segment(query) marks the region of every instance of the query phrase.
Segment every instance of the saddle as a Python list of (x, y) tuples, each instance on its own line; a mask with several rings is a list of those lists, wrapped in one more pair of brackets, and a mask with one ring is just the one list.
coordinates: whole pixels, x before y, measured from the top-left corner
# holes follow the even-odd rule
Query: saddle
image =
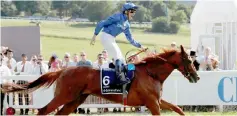
[(134, 74), (135, 68), (134, 64), (128, 64), (123, 66), (122, 71), (125, 76), (128, 80), (131, 80), (128, 83), (124, 84), (119, 84), (121, 83), (119, 79), (116, 77), (116, 73), (114, 64), (112, 63), (110, 63), (109, 66), (109, 68), (102, 68), (100, 73), (101, 73), (101, 90), (102, 94), (122, 94), (125, 92), (123, 91), (128, 91), (130, 86), (126, 86), (129, 85), (130, 85), (133, 78), (134, 78)]

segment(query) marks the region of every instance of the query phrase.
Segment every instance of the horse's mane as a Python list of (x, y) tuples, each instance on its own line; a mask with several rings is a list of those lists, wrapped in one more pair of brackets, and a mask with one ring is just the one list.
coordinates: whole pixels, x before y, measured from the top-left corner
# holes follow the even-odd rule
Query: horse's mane
[(152, 62), (156, 61), (156, 63), (165, 63), (163, 62), (167, 60), (164, 58), (167, 58), (173, 55), (177, 52), (179, 51), (172, 49), (163, 49), (163, 53), (158, 53), (151, 56), (148, 56), (142, 59), (140, 62), (134, 64), (137, 65), (144, 64), (144, 62), (149, 63), (147, 62)]

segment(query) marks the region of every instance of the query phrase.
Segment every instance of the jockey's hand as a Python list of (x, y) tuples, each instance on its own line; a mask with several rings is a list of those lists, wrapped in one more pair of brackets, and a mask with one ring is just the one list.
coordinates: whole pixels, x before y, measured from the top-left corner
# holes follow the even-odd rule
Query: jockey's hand
[(147, 51), (148, 48), (143, 46), (141, 46), (141, 51), (145, 51), (143, 52)]
[(94, 45), (95, 44), (96, 36), (95, 34), (92, 38), (92, 39), (90, 43), (90, 45)]

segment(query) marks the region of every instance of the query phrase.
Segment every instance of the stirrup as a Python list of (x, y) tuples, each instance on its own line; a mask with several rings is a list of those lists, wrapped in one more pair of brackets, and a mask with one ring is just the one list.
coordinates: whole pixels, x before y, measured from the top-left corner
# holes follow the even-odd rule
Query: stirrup
[(121, 74), (118, 76), (120, 83), (119, 81), (118, 85), (122, 85), (130, 83), (130, 80), (129, 79), (124, 76), (126, 75)]

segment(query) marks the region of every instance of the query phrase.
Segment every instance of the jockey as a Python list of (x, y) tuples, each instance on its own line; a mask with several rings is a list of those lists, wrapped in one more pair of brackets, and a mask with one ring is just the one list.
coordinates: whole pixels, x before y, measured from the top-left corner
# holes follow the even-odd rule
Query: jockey
[(125, 35), (128, 41), (134, 46), (143, 50), (145, 49), (141, 44), (135, 41), (132, 37), (130, 29), (130, 26), (129, 19), (130, 21), (135, 14), (135, 13), (138, 8), (139, 7), (134, 4), (129, 2), (124, 4), (121, 10), (121, 12), (113, 14), (113, 15), (109, 17), (105, 20), (100, 21), (97, 25), (95, 29), (94, 36), (93, 36), (90, 44), (93, 45), (94, 45), (96, 38), (96, 37), (102, 29), (103, 27), (103, 30), (101, 36), (101, 41), (102, 45), (108, 52), (108, 54), (114, 58), (115, 68), (117, 77), (122, 81), (120, 82), (125, 82), (130, 81), (126, 79), (122, 73), (122, 64), (124, 63), (124, 59), (122, 53), (115, 40), (115, 37), (121, 33), (123, 32)]

